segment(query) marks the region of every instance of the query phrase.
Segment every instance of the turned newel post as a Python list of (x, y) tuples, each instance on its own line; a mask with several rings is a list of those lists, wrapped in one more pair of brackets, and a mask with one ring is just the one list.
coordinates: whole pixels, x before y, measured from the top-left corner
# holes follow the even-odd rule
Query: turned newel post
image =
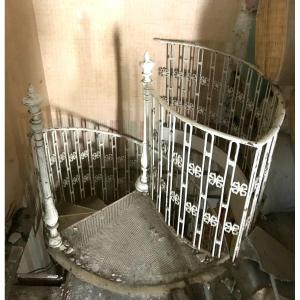
[(149, 163), (150, 159), (149, 154), (149, 133), (150, 115), (152, 103), (151, 88), (151, 81), (152, 70), (155, 62), (151, 61), (148, 51), (146, 52), (144, 56), (144, 61), (141, 65), (143, 69), (143, 81), (142, 79), (143, 84), (144, 106), (144, 119), (143, 136), (143, 140), (141, 162), (141, 168), (142, 172), (141, 176), (137, 180), (135, 186), (139, 192), (148, 193), (149, 191), (149, 183), (150, 179), (149, 172)]
[(27, 94), (23, 99), (23, 103), (28, 107), (31, 118), (30, 122), (31, 124), (31, 129), (34, 140), (35, 147), (38, 164), (38, 178), (41, 188), (43, 197), (42, 201), (43, 209), (43, 220), (48, 230), (48, 243), (50, 247), (55, 248), (60, 247), (62, 243), (61, 237), (57, 229), (58, 227), (58, 214), (54, 204), (53, 196), (51, 191), (48, 171), (47, 168), (46, 156), (45, 152), (43, 134), (43, 127), (40, 104), (42, 103), (42, 100), (35, 92), (31, 84), (28, 89)]

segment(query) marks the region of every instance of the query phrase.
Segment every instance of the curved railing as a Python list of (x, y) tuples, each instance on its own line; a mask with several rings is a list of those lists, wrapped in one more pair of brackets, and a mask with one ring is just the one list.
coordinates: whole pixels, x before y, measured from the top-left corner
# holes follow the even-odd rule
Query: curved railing
[(167, 223), (174, 228), (179, 236), (187, 238), (195, 249), (208, 251), (212, 256), (219, 257), (226, 251), (224, 247), (228, 244), (233, 260), (238, 254), (242, 238), (249, 232), (258, 212), (269, 170), (277, 135), (285, 114), (283, 102), (278, 89), (270, 83), (256, 67), (233, 56), (191, 43), (167, 40), (160, 40), (166, 47), (166, 66), (159, 68), (159, 75), (166, 80), (160, 82), (165, 88), (161, 91), (162, 96), (157, 95), (149, 82), (145, 88), (151, 95), (151, 101), (149, 127), (149, 142), (151, 162), (151, 193), (158, 209), (164, 216)]
[(141, 142), (129, 137), (111, 132), (84, 128), (53, 128), (49, 129), (45, 129), (43, 135), (51, 186), (55, 198), (57, 202), (82, 203), (89, 197), (97, 197), (102, 200), (108, 205), (134, 190), (134, 183), (140, 172)]
[(43, 129), (41, 120), (40, 101), (30, 88), (23, 102), (28, 106), (32, 116), (31, 125), (33, 134), (34, 158), (40, 181), (40, 188), (44, 209), (44, 220), (49, 232), (49, 246), (54, 247), (61, 247), (61, 239), (58, 230), (58, 216), (54, 203), (65, 202), (76, 203), (84, 201), (90, 197), (97, 196), (108, 205), (134, 190), (150, 194), (158, 210), (163, 216), (167, 224), (173, 228), (179, 237), (183, 238), (194, 248), (216, 258), (231, 254), (233, 261), (238, 254), (242, 240), (248, 233), (255, 220), (262, 198), (278, 133), (285, 113), (281, 96), (277, 88), (268, 81), (256, 67), (233, 56), (191, 43), (167, 40), (160, 40), (166, 47), (166, 66), (158, 68), (162, 89), (157, 94), (153, 89), (151, 81), (152, 69), (154, 64), (147, 53), (143, 65), (144, 107), (144, 131), (143, 142), (112, 132), (94, 129), (72, 127)]

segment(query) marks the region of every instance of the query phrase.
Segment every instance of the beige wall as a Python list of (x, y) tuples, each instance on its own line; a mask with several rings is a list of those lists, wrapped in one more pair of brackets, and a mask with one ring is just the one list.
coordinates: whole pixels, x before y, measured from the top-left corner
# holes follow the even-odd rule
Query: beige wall
[(28, 190), (26, 186), (32, 173), (30, 152), (29, 152), (27, 136), (28, 130), (28, 118), (26, 109), (22, 104), (22, 100), (30, 83), (34, 84), (39, 94), (47, 99), (47, 94), (43, 69), (35, 21), (32, 3), (30, 0), (15, 0), (11, 1), (6, 1), (5, 36), (5, 108), (5, 171), (6, 175), (5, 182), (5, 192), (6, 202), (5, 209), (7, 218), (12, 212), (22, 201)]
[(159, 37), (192, 40), (201, 40), (204, 44), (223, 49), (227, 41), (232, 39), (233, 29), (241, 4), (241, 0), (222, 1), (218, 0), (187, 0), (183, 1), (165, 0), (140, 1), (136, 0), (55, 0), (47, 1), (33, 0), (39, 38), (50, 104), (61, 109), (114, 127), (124, 131), (133, 135), (141, 137), (140, 126), (133, 122), (142, 120), (141, 79), (141, 71), (137, 63), (143, 59), (144, 50), (148, 50), (157, 65), (161, 65), (165, 62), (158, 62), (164, 55), (163, 48), (159, 48), (158, 43), (153, 41), (153, 37)]
[(162, 52), (163, 48), (153, 41), (153, 37), (159, 37), (200, 41), (206, 45), (222, 49), (226, 49), (226, 42), (233, 40), (233, 29), (240, 10), (241, 0), (222, 1), (216, 0), (188, 0), (184, 1), (164, 0), (141, 1), (135, 0), (53, 0), (49, 1), (33, 0), (8, 0), (6, 4), (6, 152), (6, 214), (11, 213), (13, 208), (18, 206), (24, 197), (32, 170), (27, 138), (28, 126), (28, 117), (25, 108), (21, 102), (29, 83), (33, 84), (40, 95), (46, 99), (46, 106), (48, 97), (51, 107), (104, 124), (141, 138), (142, 105), (141, 90), (141, 70), (138, 64), (143, 58), (144, 51), (148, 49), (157, 67), (164, 64)]

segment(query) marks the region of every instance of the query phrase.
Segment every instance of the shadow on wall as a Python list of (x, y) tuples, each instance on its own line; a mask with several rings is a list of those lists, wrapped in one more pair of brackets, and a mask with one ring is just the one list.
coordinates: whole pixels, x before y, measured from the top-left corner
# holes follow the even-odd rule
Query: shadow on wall
[[(91, 92), (95, 87), (95, 83), (103, 81), (110, 70), (99, 70), (93, 61), (93, 54), (94, 50), (91, 45), (92, 37), (90, 20), (86, 14), (83, 15), (80, 22), (80, 29), (78, 34), (75, 39), (75, 43), (77, 47), (76, 52), (76, 78), (73, 91), (71, 93), (71, 99), (76, 99), (85, 100), (80, 103), (90, 103), (92, 107), (96, 105), (97, 109), (107, 108), (106, 104), (101, 102), (97, 95), (93, 96)], [(113, 37), (114, 53), (111, 54), (114, 56), (116, 75), (116, 85), (117, 109), (115, 119), (109, 121), (110, 124), (101, 125), (101, 120), (98, 120), (100, 127), (107, 127), (108, 129), (123, 133), (124, 123), (123, 115), (124, 103), (124, 94), (125, 90), (128, 85), (129, 75), (126, 79), (122, 74), (127, 74), (126, 67), (122, 64), (121, 51), (121, 42), (120, 33), (118, 27), (116, 26), (113, 33)], [(84, 118), (82, 118), (83, 122), (80, 126), (84, 127)], [(103, 88), (107, 88), (104, 84)]]
[[(98, 122), (100, 121), (93, 120), (74, 112), (52, 105), (50, 111), (51, 116), (52, 120), (52, 127), (51, 125), (48, 127), (59, 128), (68, 128), (70, 127), (85, 128), (98, 130), (111, 132), (126, 135), (127, 137), (136, 138), (132, 135), (126, 134), (123, 132), (115, 129), (118, 125), (118, 121), (115, 125), (113, 122), (109, 122), (109, 124)], [(138, 124), (134, 121), (130, 122), (130, 120), (127, 125), (132, 128), (139, 126), (140, 128), (142, 124)]]

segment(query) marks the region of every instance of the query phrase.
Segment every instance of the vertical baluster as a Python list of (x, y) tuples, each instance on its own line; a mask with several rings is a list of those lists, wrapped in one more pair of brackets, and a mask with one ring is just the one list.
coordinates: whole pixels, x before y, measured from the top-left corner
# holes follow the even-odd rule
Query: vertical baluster
[(206, 102), (205, 117), (204, 124), (210, 125), (211, 109), (212, 96), (214, 85), (215, 68), (216, 62), (216, 53), (211, 51), (210, 56), (209, 75), (209, 83), (207, 93)]
[[(190, 47), (190, 52), (188, 66), (188, 72), (187, 70), (188, 75), (187, 94), (187, 105), (186, 109), (189, 114), (189, 116), (192, 120), (193, 117), (193, 113), (195, 108), (195, 98), (193, 94), (193, 86), (195, 81), (193, 77), (194, 75), (194, 65), (195, 51), (195, 47)], [(192, 100), (193, 97), (193, 101)]]
[(94, 196), (95, 194), (95, 187), (94, 172), (93, 157), (93, 153), (91, 136), (91, 132), (87, 131), (86, 130), (86, 135), (88, 135), (87, 139), (86, 137), (87, 143), (87, 151), (88, 155), (87, 156), (88, 160), (89, 178), (90, 184), (90, 188), (91, 196)]
[(169, 207), (169, 198), (170, 191), (169, 191), (171, 175), (170, 168), (170, 164), (172, 164), (172, 158), (171, 147), (173, 132), (172, 116), (171, 113), (168, 113), (168, 122), (169, 126), (168, 127), (169, 131), (168, 138), (167, 160), (167, 183), (166, 188), (165, 207), (165, 222), (166, 220), (166, 223), (169, 218), (169, 212), (170, 214)]
[(184, 110), (180, 112), (185, 116), (186, 116), (187, 95), (188, 89), (187, 90), (188, 85), (188, 67), (189, 61), (187, 53), (188, 53), (188, 47), (183, 46), (182, 63), (182, 72), (181, 81), (182, 85), (181, 86), (181, 90), (180, 101), (182, 110)]
[(79, 186), (80, 196), (81, 200), (84, 200), (84, 192), (82, 184), (83, 184), (82, 173), (81, 161), (80, 154), (80, 146), (79, 135), (78, 130), (74, 130), (73, 134), (74, 138), (75, 150), (76, 155), (76, 159), (77, 173)]
[(157, 137), (155, 133), (157, 132), (155, 127), (155, 100), (156, 102), (155, 97), (152, 101), (152, 108), (151, 112), (152, 112), (151, 124), (152, 132), (151, 130), (152, 143), (151, 147), (152, 151), (151, 162), (151, 185), (152, 183), (151, 190), (151, 195), (153, 201), (154, 199), (155, 181), (155, 177), (157, 181), (157, 170), (155, 170), (155, 145), (156, 139)]
[(149, 162), (149, 139), (150, 109), (152, 100), (152, 96), (150, 91), (151, 87), (151, 79), (152, 71), (154, 64), (150, 59), (149, 52), (145, 52), (144, 61), (142, 64), (143, 70), (143, 75), (144, 97), (144, 120), (143, 145), (141, 161), (141, 166), (142, 172), (141, 176), (137, 180), (135, 186), (137, 190), (141, 192), (148, 193), (149, 191), (149, 178), (148, 174)]
[(245, 118), (247, 110), (247, 108), (249, 100), (249, 94), (251, 86), (251, 82), (253, 73), (253, 69), (249, 67), (248, 66), (246, 80), (245, 85), (242, 102), (241, 116), (239, 124), (239, 133), (238, 131), (239, 136), (242, 136), (244, 131)]
[(226, 99), (228, 86), (227, 87), (229, 68), (229, 56), (224, 56), (223, 69), (222, 74), (221, 85), (219, 93), (217, 111), (217, 130), (221, 131), (223, 123), (224, 119), (224, 100)]
[(234, 82), (233, 93), (233, 99), (231, 109), (230, 108), (229, 125), (228, 132), (231, 134), (235, 135), (238, 133), (233, 130), (232, 132), (232, 126), (234, 122), (235, 118), (236, 108), (237, 98), (239, 94), (241, 73), (242, 73), (242, 63), (237, 61), (236, 70)]
[(196, 75), (197, 80), (195, 85), (196, 89), (195, 93), (196, 103), (196, 116), (195, 120), (198, 121), (199, 119), (199, 114), (201, 110), (200, 105), (201, 107), (201, 93), (202, 75), (203, 64), (204, 54), (204, 49), (200, 48), (198, 50), (197, 69), (197, 77)]
[[(45, 153), (47, 158), (49, 177), (51, 189), (53, 192), (54, 193), (55, 193), (55, 189), (54, 178), (52, 169), (52, 165), (50, 151), (48, 137), (48, 132), (44, 132), (43, 135), (44, 145), (45, 149)], [(55, 195), (53, 194), (55, 201)]]
[(106, 203), (107, 203), (107, 192), (106, 177), (105, 158), (105, 151), (104, 138), (103, 134), (99, 134), (98, 139), (99, 137), (98, 145), (100, 152), (100, 162), (101, 178), (102, 196), (103, 201)]
[(257, 141), (260, 138), (263, 131), (263, 129), (264, 121), (266, 117), (266, 113), (269, 100), (271, 91), (271, 87), (270, 82), (268, 82), (264, 98), (262, 101), (262, 103), (259, 116), (258, 119), (258, 130), (256, 138)]
[[(260, 93), (262, 82), (262, 76), (260, 75), (258, 75), (255, 92), (254, 99), (254, 108), (252, 111), (251, 117), (250, 118), (250, 122), (248, 126), (247, 140), (248, 139), (252, 140), (252, 136), (251, 135), (253, 131), (253, 127), (255, 119)], [(247, 161), (249, 153), (249, 148), (247, 147), (245, 151), (245, 163), (246, 165)]]
[[(221, 253), (222, 244), (224, 235), (224, 228), (226, 221), (229, 207), (230, 203), (231, 194), (232, 190), (231, 187), (234, 179), (236, 166), (238, 157), (239, 150), (240, 144), (230, 141), (229, 146), (224, 174), (221, 194), (219, 207), (217, 220), (217, 224), (215, 230), (214, 241), (212, 253), (212, 257), (216, 255), (216, 248), (218, 245), (217, 256), (220, 257)], [(220, 218), (223, 211), (224, 213), (224, 217), (221, 225), (221, 220)], [(228, 188), (227, 194), (228, 195), (224, 197), (225, 188)], [(220, 232), (218, 232), (219, 226), (221, 226)], [(235, 145), (235, 149), (233, 149), (233, 145)], [(230, 157), (233, 156), (233, 159)]]
[[(184, 126), (184, 133), (183, 156), (183, 160), (181, 170), (181, 175), (180, 194), (179, 213), (178, 215), (177, 234), (180, 234), (182, 238), (183, 237), (185, 225), (186, 207), (186, 203), (188, 187), (188, 176), (189, 174), (188, 169), (190, 160), (190, 156), (192, 137), (193, 126), (189, 123), (185, 123)], [(180, 227), (181, 224), (181, 229)]]
[(252, 166), (253, 165), (251, 173), (246, 197), (239, 227), (239, 231), (235, 245), (232, 261), (234, 261), (238, 254), (244, 231), (246, 227), (246, 223), (248, 212), (250, 202), (255, 186), (255, 181), (258, 168), (261, 154), (261, 148), (257, 148), (255, 151), (255, 154)]
[(52, 137), (53, 147), (55, 155), (56, 161), (56, 167), (57, 175), (59, 180), (59, 184), (62, 198), (63, 201), (66, 201), (64, 189), (63, 184), (63, 180), (61, 167), (61, 163), (60, 161), (61, 159), (59, 150), (58, 145), (57, 131), (55, 130), (53, 131), (52, 132)]
[(117, 163), (118, 165), (117, 156), (117, 147), (116, 136), (112, 136), (111, 139), (111, 145), (112, 157), (113, 181), (113, 186), (114, 200), (117, 200), (118, 198), (118, 188), (119, 184), (118, 179), (118, 170)]
[(59, 248), (62, 244), (62, 240), (60, 235), (57, 229), (58, 227), (58, 214), (56, 209), (54, 203), (53, 195), (51, 189), (49, 175), (47, 168), (47, 163), (44, 145), (43, 132), (43, 124), (42, 122), (40, 105), (42, 101), (36, 94), (32, 86), (30, 85), (27, 92), (27, 95), (24, 97), (23, 102), (28, 108), (31, 115), (31, 128), (34, 139), (37, 158), (38, 164), (39, 185), (41, 189), (43, 197), (43, 208), (44, 212), (43, 216), (43, 220), (48, 230), (48, 243), (50, 247), (55, 248)]
[(273, 137), (267, 144), (266, 146), (264, 155), (259, 174), (259, 178), (257, 180), (257, 187), (255, 191), (254, 197), (252, 202), (250, 214), (249, 218), (249, 222), (247, 224), (246, 233), (247, 235), (253, 223), (254, 223), (255, 217), (255, 212), (257, 215), (258, 208), (262, 198), (265, 187), (265, 186), (269, 171), (273, 153), (275, 146), (277, 138), (278, 133), (273, 136)]
[(261, 75), (258, 75), (258, 77), (255, 91), (254, 100), (254, 108), (251, 115), (250, 122), (248, 130), (247, 138), (249, 139), (253, 138), (251, 136), (251, 134), (253, 130), (253, 126), (255, 119), (256, 114), (258, 106), (258, 102), (259, 100), (262, 83), (263, 79)]
[(70, 159), (69, 150), (68, 137), (67, 135), (68, 133), (65, 129), (62, 133), (63, 144), (65, 156), (65, 163), (69, 185), (69, 190), (71, 202), (74, 203), (75, 201), (75, 197), (74, 190), (72, 173)]
[[(175, 138), (176, 119), (176, 117), (174, 116), (172, 116), (172, 127), (171, 131), (172, 137), (171, 136), (172, 143), (172, 147), (170, 156), (171, 162), (171, 168), (169, 174), (169, 191), (168, 210), (168, 224), (170, 227), (171, 215), (172, 202), (171, 197), (171, 192), (173, 192), (173, 179), (174, 161), (174, 156)], [(171, 118), (171, 115), (170, 116)]]
[(127, 139), (124, 139), (125, 159), (124, 163), (125, 173), (125, 181), (126, 189), (125, 187), (126, 193), (127, 194), (131, 193), (130, 192), (130, 173), (129, 156), (129, 148)]
[[(212, 157), (214, 142), (214, 135), (211, 134), (207, 132), (205, 134), (204, 148), (203, 151), (202, 166), (201, 170), (202, 170), (200, 185), (198, 204), (197, 214), (196, 218), (194, 234), (193, 239), (193, 246), (197, 245), (196, 244), (196, 239), (198, 235), (198, 249), (200, 249), (201, 245), (203, 231), (204, 219), (204, 215), (206, 211), (207, 201), (208, 183), (208, 178), (210, 173)], [(201, 219), (200, 224), (200, 228), (198, 228), (199, 216), (201, 207), (203, 207)], [(204, 173), (206, 164), (208, 165), (207, 172), (207, 177), (205, 181), (204, 179)], [(210, 142), (209, 140), (210, 137)]]
[(163, 123), (165, 111), (163, 107), (160, 104), (159, 107), (159, 126), (158, 145), (158, 170), (157, 185), (158, 185), (157, 189), (158, 193), (156, 207), (160, 213), (161, 209), (161, 195), (162, 191), (163, 175), (162, 173), (163, 169), (163, 149), (162, 145), (163, 141)]

